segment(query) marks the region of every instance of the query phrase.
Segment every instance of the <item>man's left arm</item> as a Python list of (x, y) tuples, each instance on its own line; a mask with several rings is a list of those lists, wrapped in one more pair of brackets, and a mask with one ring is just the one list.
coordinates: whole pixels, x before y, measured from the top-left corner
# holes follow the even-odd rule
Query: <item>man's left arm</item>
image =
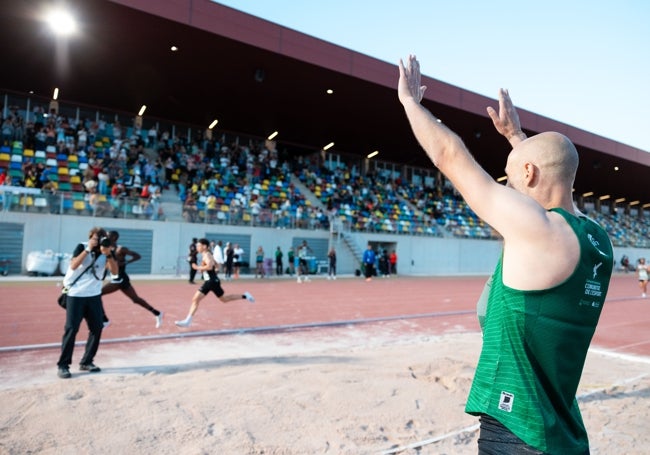
[(131, 258), (127, 261), (125, 259), (125, 264), (129, 264), (137, 261), (141, 259), (141, 255), (138, 253), (125, 247), (120, 247), (120, 255), (126, 259), (127, 256)]
[(492, 120), (496, 130), (507, 139), (513, 148), (519, 143), (527, 138), (526, 134), (522, 130), (518, 114), (510, 97), (507, 89), (499, 89), (499, 109), (498, 113), (492, 106), (487, 106), (487, 112)]

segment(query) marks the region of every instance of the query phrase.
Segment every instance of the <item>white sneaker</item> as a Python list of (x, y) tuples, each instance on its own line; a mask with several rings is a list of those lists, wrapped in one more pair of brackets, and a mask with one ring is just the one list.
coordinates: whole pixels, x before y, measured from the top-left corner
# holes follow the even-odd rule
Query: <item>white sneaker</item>
[(162, 312), (160, 312), (160, 314), (156, 316), (155, 315), (156, 322), (155, 326), (156, 328), (160, 328), (162, 325), (163, 321), (163, 317), (164, 313)]
[(333, 276), (333, 280), (336, 280), (337, 279), (336, 276)]
[(642, 293), (642, 298), (646, 298), (646, 294), (644, 293)]
[(245, 299), (247, 299), (249, 302), (254, 303), (255, 301), (254, 297), (248, 292), (245, 292), (243, 295)]
[(309, 277), (306, 276), (304, 279), (305, 282), (307, 282), (311, 281)]
[(175, 325), (179, 327), (189, 327), (191, 324), (191, 319), (184, 319), (186, 320), (176, 321), (175, 320)]
[(104, 322), (103, 323), (103, 327), (104, 329), (109, 327), (111, 325), (111, 321), (109, 320)]
[(297, 279), (297, 283), (301, 283), (302, 282), (299, 276)]

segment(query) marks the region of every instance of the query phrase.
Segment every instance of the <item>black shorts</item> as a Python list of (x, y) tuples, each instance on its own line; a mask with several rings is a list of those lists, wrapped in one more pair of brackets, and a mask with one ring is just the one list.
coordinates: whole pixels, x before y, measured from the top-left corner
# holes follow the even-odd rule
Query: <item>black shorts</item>
[[(543, 451), (538, 450), (524, 442), (497, 420), (487, 415), (483, 414), (479, 417), (480, 425), (480, 429), (478, 443), (478, 455), (494, 454), (509, 455), (545, 455)], [(590, 454), (587, 449), (584, 455)]]
[(198, 290), (205, 295), (206, 295), (212, 292), (219, 298), (225, 293), (220, 284), (220, 280), (218, 279), (205, 281)]
[(129, 276), (125, 273), (124, 274), (120, 274), (117, 279), (111, 281), (111, 283), (118, 284), (121, 290), (125, 290), (131, 287), (130, 280)]

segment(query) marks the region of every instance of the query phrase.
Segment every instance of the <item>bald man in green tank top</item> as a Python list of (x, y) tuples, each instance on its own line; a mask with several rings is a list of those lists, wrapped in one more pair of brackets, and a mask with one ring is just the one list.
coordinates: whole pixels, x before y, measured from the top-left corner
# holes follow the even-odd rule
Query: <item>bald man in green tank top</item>
[[(479, 319), (483, 333), (483, 346), (465, 411), (480, 418), (479, 454), (589, 454), (588, 438), (575, 396), (589, 346), (605, 301), (613, 266), (612, 245), (605, 231), (577, 209), (572, 198), (572, 189), (578, 166), (578, 151), (568, 138), (556, 132), (546, 132), (528, 138), (521, 129), (518, 115), (506, 90), (499, 91), (499, 112), (488, 106), (488, 113), (498, 132), (508, 140), (512, 148), (506, 163), (507, 185), (500, 185), (478, 165), (460, 138), (420, 104), (427, 86), (422, 86), (419, 63), (414, 56), (410, 56), (405, 64), (400, 60), (398, 94), (415, 136), (434, 164), (454, 185), (474, 212), (501, 234), (504, 240), (502, 254), (478, 305)], [(532, 263), (536, 272), (530, 273)]]

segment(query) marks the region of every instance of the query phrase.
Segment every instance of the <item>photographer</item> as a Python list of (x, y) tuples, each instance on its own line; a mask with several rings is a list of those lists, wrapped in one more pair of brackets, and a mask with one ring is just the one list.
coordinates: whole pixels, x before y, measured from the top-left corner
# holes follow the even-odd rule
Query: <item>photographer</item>
[(100, 368), (92, 364), (99, 345), (103, 327), (102, 320), (103, 311), (101, 298), (102, 284), (108, 269), (112, 275), (118, 274), (118, 265), (112, 253), (111, 242), (103, 228), (96, 227), (90, 230), (88, 242), (78, 244), (74, 251), (70, 264), (63, 281), (64, 287), (69, 288), (67, 295), (66, 319), (63, 336), (61, 353), (58, 363), (58, 376), (63, 379), (72, 377), (69, 368), (71, 362), (76, 338), (82, 319), (86, 320), (89, 329), (89, 333), (84, 354), (80, 362), (80, 371), (99, 372)]

